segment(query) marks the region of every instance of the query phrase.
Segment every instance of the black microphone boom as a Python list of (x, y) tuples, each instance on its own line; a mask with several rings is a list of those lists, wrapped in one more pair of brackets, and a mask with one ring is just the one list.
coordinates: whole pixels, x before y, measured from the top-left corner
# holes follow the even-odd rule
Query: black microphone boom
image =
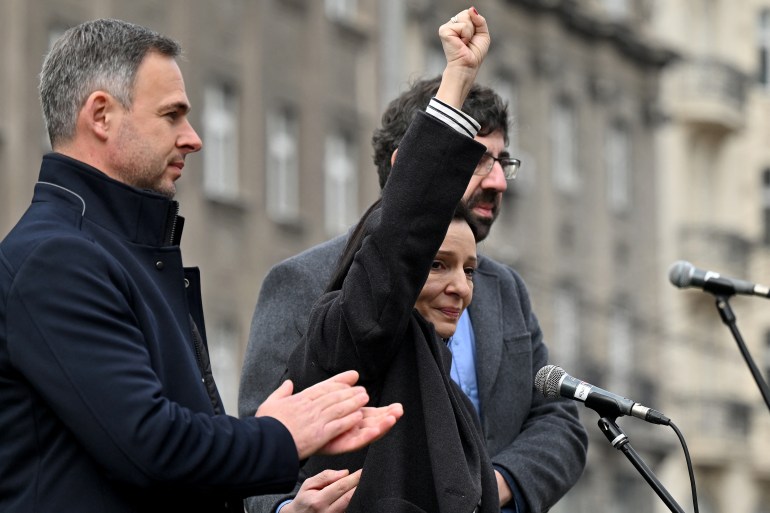
[(555, 398), (559, 396), (584, 402), (586, 406), (594, 410), (603, 417), (632, 416), (654, 424), (669, 425), (671, 420), (661, 413), (624, 397), (612, 393), (577, 379), (568, 374), (560, 367), (553, 365), (546, 365), (537, 372), (535, 379), (535, 388), (548, 398)]
[(761, 296), (766, 298), (770, 297), (770, 288), (743, 280), (735, 279), (722, 276), (718, 273), (697, 268), (687, 261), (677, 261), (669, 268), (669, 279), (673, 285), (680, 288), (695, 287), (714, 294), (730, 296), (736, 294)]

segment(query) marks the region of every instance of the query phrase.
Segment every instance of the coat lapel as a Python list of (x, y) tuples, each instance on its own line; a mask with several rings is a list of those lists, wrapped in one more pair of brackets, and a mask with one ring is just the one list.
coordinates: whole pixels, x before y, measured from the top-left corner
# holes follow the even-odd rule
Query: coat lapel
[(469, 308), (469, 312), (475, 337), (476, 351), (476, 372), (479, 389), (479, 395), (482, 407), (482, 415), (484, 410), (484, 405), (489, 405), (492, 388), (497, 376), (501, 360), (503, 332), (503, 316), (499, 286), (499, 280), (495, 274), (484, 272), (484, 257), (480, 255), (481, 259), (479, 267), (474, 275), (474, 287), (473, 298)]

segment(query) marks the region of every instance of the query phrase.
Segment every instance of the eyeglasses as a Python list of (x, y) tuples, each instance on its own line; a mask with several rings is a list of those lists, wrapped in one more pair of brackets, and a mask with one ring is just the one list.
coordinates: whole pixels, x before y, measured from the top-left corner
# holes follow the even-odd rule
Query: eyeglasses
[(485, 152), (478, 164), (474, 174), (480, 176), (485, 176), (489, 174), (494, 166), (494, 163), (497, 162), (501, 165), (505, 178), (509, 180), (515, 179), (521, 165), (521, 160), (507, 156), (498, 158), (488, 153)]

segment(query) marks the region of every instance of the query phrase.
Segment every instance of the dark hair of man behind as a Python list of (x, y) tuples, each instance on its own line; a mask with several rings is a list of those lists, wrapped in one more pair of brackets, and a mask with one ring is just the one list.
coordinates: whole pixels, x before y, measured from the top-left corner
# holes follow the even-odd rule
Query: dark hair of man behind
[[(430, 100), (436, 93), (441, 82), (441, 75), (436, 77), (417, 81), (406, 91), (390, 103), (382, 115), (380, 128), (376, 129), (372, 138), (372, 145), (374, 150), (373, 159), (377, 168), (380, 188), (384, 187), (391, 169), (391, 157), (418, 111), (424, 111)], [(509, 118), (506, 104), (500, 96), (491, 89), (474, 83), (461, 109), (480, 123), (481, 128), (477, 135), (484, 136), (500, 131), (503, 133), (505, 144), (508, 145)]]

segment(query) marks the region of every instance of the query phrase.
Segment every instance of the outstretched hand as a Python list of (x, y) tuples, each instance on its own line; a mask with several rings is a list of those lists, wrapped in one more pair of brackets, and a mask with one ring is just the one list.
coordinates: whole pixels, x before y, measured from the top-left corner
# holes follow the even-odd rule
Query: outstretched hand
[(464, 100), (474, 81), (481, 65), (488, 52), (491, 40), (486, 20), (472, 7), (459, 12), (439, 28), (439, 35), (446, 58), (447, 64), (442, 76), (442, 82), (436, 94), (438, 99), (460, 110)]
[(290, 432), (295, 442), (300, 459), (305, 459), (315, 453), (336, 454), (360, 449), (387, 433), (403, 413), (403, 409), (399, 403), (379, 408), (365, 407), (369, 400), (368, 395), (363, 387), (352, 386), (358, 381), (358, 373), (354, 371), (346, 371), (293, 395), (293, 383), (287, 380), (262, 403), (256, 413), (257, 417), (270, 416), (280, 421)]

